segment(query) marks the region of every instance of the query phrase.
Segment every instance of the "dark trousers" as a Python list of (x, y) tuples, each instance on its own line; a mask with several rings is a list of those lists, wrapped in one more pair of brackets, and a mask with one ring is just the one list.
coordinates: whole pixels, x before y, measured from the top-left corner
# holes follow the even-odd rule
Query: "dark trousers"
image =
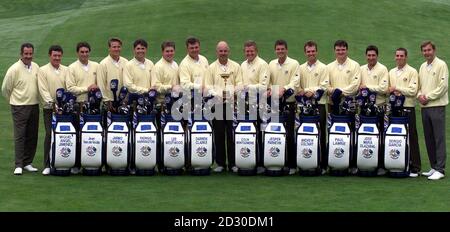
[(44, 150), (44, 158), (43, 160), (44, 168), (49, 168), (50, 166), (50, 161), (49, 156), (50, 158), (51, 141), (52, 123), (52, 109), (43, 109), (44, 124), (45, 130)]
[(421, 112), (422, 116), (422, 121), (424, 130), (424, 134), (427, 151), (431, 167), (432, 168), (444, 174), (445, 170), (446, 154), (446, 143), (445, 130), (446, 126), (445, 121), (445, 106), (436, 107), (422, 108)]
[(418, 139), (418, 135), (416, 125), (416, 121), (415, 108), (413, 107), (405, 107), (409, 112), (407, 113), (409, 120), (409, 137), (410, 159), (410, 171), (416, 173), (420, 171), (421, 169), (421, 163), (419, 146)]
[(235, 164), (235, 156), (233, 136), (233, 122), (232, 118), (226, 118), (226, 112), (225, 107), (230, 107), (230, 105), (223, 104), (224, 116), (222, 120), (215, 119), (213, 122), (214, 132), (215, 160), (218, 166), (227, 167), (227, 165), (230, 170)]
[(296, 148), (295, 139), (296, 132), (295, 131), (295, 108), (296, 104), (294, 103), (286, 103), (288, 104), (289, 112), (287, 116), (286, 125), (286, 136), (287, 158), (287, 164), (288, 168), (296, 168), (297, 166)]
[(323, 103), (318, 106), (320, 119), (319, 121), (320, 139), (320, 166), (322, 169), (326, 169), (328, 165), (328, 160), (327, 139), (327, 116), (326, 107)]
[[(79, 168), (81, 168), (81, 129), (82, 129), (80, 125), (80, 115), (78, 112), (77, 114), (73, 114), (73, 125), (76, 131), (76, 142), (77, 140), (76, 149), (75, 163), (74, 167)], [(79, 104), (82, 105), (82, 103)]]
[(39, 105), (27, 105), (21, 106), (11, 105), (11, 109), (14, 126), (15, 153), (15, 167), (23, 167), (28, 165), (32, 163), (34, 158), (37, 146), (38, 137), (39, 121)]

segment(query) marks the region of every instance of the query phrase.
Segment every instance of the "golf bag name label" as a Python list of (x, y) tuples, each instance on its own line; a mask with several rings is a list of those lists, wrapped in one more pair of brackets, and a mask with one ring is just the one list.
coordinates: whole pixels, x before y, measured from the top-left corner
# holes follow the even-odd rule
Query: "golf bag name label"
[(73, 147), (75, 143), (74, 139), (75, 137), (76, 136), (69, 134), (71, 135), (59, 134), (56, 137), (56, 146), (59, 147)]
[(110, 144), (119, 144), (117, 145), (125, 144), (127, 142), (127, 138), (125, 138), (129, 135), (122, 136), (124, 135), (119, 135), (121, 136), (116, 136), (112, 137), (109, 141)]

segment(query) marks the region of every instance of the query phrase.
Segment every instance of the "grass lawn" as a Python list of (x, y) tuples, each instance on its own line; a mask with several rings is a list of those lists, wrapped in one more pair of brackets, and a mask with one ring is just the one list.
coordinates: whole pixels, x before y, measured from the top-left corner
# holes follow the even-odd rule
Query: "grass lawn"
[[(174, 40), (177, 45), (176, 59), (179, 63), (185, 55), (184, 41), (187, 36), (194, 35), (200, 38), (202, 52), (210, 62), (215, 61), (215, 44), (220, 40), (228, 41), (232, 50), (231, 58), (241, 63), (243, 59), (242, 47), (245, 40), (252, 39), (258, 43), (260, 56), (267, 61), (275, 58), (273, 44), (276, 39), (282, 38), (288, 41), (290, 56), (304, 63), (303, 45), (306, 40), (312, 39), (318, 42), (321, 62), (328, 63), (333, 60), (333, 42), (339, 38), (349, 41), (349, 56), (361, 64), (365, 63), (364, 51), (367, 45), (374, 44), (380, 48), (380, 61), (390, 69), (394, 66), (394, 50), (400, 46), (409, 49), (409, 64), (417, 69), (423, 61), (419, 46), (423, 40), (432, 39), (437, 45), (438, 57), (450, 63), (450, 46), (448, 36), (450, 32), (450, 2), (444, 0), (364, 1), (287, 0), (273, 1), (266, 0), (256, 1), (231, 0), (225, 1), (191, 0), (132, 0), (128, 1), (112, 0), (18, 0), (14, 1), (0, 0), (0, 79), (4, 78), (7, 68), (19, 58), (20, 44), (28, 41), (35, 45), (35, 62), (42, 66), (48, 62), (47, 49), (52, 44), (61, 44), (65, 50), (63, 62), (67, 66), (76, 59), (75, 46), (77, 42), (87, 40), (92, 46), (91, 60), (99, 61), (107, 55), (107, 38), (118, 35), (125, 43), (121, 54), (131, 60), (133, 40), (142, 37), (149, 42), (148, 58), (155, 62), (160, 59), (160, 43), (164, 40)], [(0, 98), (0, 211), (403, 211), (450, 211), (450, 178), (435, 182), (427, 181), (424, 177), (409, 179), (345, 177), (341, 178), (326, 176), (309, 178), (296, 176), (273, 178), (263, 176), (242, 177), (226, 173), (203, 177), (184, 176), (172, 177), (159, 175), (152, 177), (95, 177), (73, 176), (65, 178), (26, 173), (21, 176), (13, 176), (14, 160), (13, 132), (10, 108), (5, 99)], [(416, 109), (423, 170), (429, 169), (419, 108)], [(44, 127), (41, 113), (40, 121), (39, 144), (34, 164), (42, 171)], [(447, 135), (447, 148), (450, 143)]]

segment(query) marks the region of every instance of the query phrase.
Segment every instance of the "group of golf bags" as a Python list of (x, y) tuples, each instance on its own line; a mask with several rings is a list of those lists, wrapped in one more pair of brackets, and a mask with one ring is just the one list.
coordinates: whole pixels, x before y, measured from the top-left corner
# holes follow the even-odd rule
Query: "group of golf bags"
[[(77, 104), (76, 97), (63, 89), (57, 89), (52, 124), (52, 136), (50, 160), (51, 175), (70, 175), (72, 167), (79, 166), (84, 175), (99, 175), (106, 172), (112, 175), (154, 175), (156, 171), (169, 175), (179, 175), (186, 171), (194, 175), (209, 175), (215, 159), (215, 149), (211, 115), (216, 104), (211, 95), (206, 95), (195, 89), (189, 93), (171, 92), (165, 95), (162, 104), (157, 103), (158, 93), (154, 90), (141, 94), (128, 93), (126, 86), (118, 90), (118, 80), (112, 80), (110, 86), (114, 100), (102, 103), (102, 93), (97, 89), (89, 91), (87, 101)], [(323, 151), (328, 154), (328, 166), (331, 174), (344, 175), (351, 166), (351, 161), (356, 159), (356, 167), (362, 175), (374, 175), (379, 165), (380, 157), (390, 174), (396, 176), (407, 176), (409, 172), (408, 119), (403, 109), (404, 96), (391, 95), (387, 107), (379, 108), (375, 103), (376, 95), (367, 89), (362, 89), (356, 98), (343, 97), (338, 88), (333, 94), (333, 108), (328, 117), (328, 140), (327, 151), (321, 150), (320, 133), (319, 113), (318, 103), (324, 92), (318, 89), (313, 96), (295, 96), (296, 108), (285, 101), (295, 93), (290, 89), (277, 99), (258, 94), (254, 98), (247, 89), (237, 92), (235, 97), (233, 134), (234, 150), (235, 164), (240, 175), (255, 175), (258, 164), (266, 168), (266, 175), (277, 176), (286, 174), (287, 152), (295, 152), (297, 165), (301, 175), (317, 175), (321, 173), (320, 163)], [(295, 110), (295, 151), (288, 151), (286, 125), (288, 114)], [(187, 115), (187, 120), (180, 116)]]

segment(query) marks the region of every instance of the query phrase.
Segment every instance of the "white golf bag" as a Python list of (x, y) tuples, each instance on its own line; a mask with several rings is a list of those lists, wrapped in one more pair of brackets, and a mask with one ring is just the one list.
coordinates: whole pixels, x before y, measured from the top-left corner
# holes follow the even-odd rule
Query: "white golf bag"
[(353, 145), (354, 135), (351, 129), (351, 123), (353, 120), (353, 116), (349, 115), (335, 115), (331, 114), (328, 120), (331, 125), (328, 131), (328, 165), (330, 169), (330, 174), (339, 176), (347, 174), (350, 163), (351, 158), (353, 151)]
[(410, 153), (409, 144), (408, 121), (409, 123), (408, 117), (404, 116), (405, 117), (390, 117), (388, 126), (385, 132), (384, 164), (385, 168), (389, 171), (389, 175), (393, 177), (405, 177), (409, 176), (409, 169)]
[(172, 93), (168, 93), (165, 97), (163, 108), (164, 108), (161, 115), (161, 126), (162, 130), (161, 141), (161, 163), (163, 171), (166, 175), (181, 175), (183, 172), (185, 167), (187, 150), (186, 133), (183, 125), (182, 120), (174, 120), (172, 116), (172, 108), (181, 114), (182, 106), (178, 107), (171, 107), (183, 96)]
[(158, 129), (154, 123), (155, 115), (139, 115), (137, 124), (133, 131), (134, 133), (134, 142), (133, 146), (134, 160), (136, 171), (136, 175), (154, 175), (157, 162), (157, 155), (159, 154), (157, 145), (159, 140), (157, 135)]
[(70, 175), (70, 169), (75, 166), (76, 155), (77, 133), (72, 123), (73, 119), (73, 115), (57, 115), (53, 114), (51, 141), (50, 159), (51, 175), (66, 176)]
[(81, 166), (83, 170), (83, 175), (100, 175), (103, 162), (103, 139), (104, 133), (102, 125), (101, 126), (102, 117), (100, 114), (96, 115), (91, 115), (85, 114), (82, 116), (84, 123), (81, 129)]
[(357, 166), (360, 175), (367, 176), (375, 176), (378, 166), (378, 157), (380, 146), (380, 131), (377, 125), (378, 123), (378, 116), (371, 117), (360, 115), (356, 115), (357, 119), (355, 120), (360, 123), (356, 123), (356, 158)]
[(320, 175), (320, 155), (322, 151), (320, 149), (320, 133), (319, 126), (320, 116), (301, 116), (299, 121), (300, 125), (297, 130), (297, 134), (296, 139), (297, 143), (297, 166), (298, 166), (300, 175), (305, 175), (309, 176), (314, 175)]
[(238, 175), (255, 175), (256, 173), (257, 146), (257, 131), (255, 126), (256, 122), (254, 121), (239, 121), (234, 131), (235, 151), (235, 163), (238, 170)]
[(128, 115), (111, 114), (111, 124), (108, 126), (106, 136), (106, 163), (109, 169), (110, 175), (128, 175), (129, 173), (130, 156), (131, 152), (130, 145), (131, 138), (130, 133), (130, 119)]

